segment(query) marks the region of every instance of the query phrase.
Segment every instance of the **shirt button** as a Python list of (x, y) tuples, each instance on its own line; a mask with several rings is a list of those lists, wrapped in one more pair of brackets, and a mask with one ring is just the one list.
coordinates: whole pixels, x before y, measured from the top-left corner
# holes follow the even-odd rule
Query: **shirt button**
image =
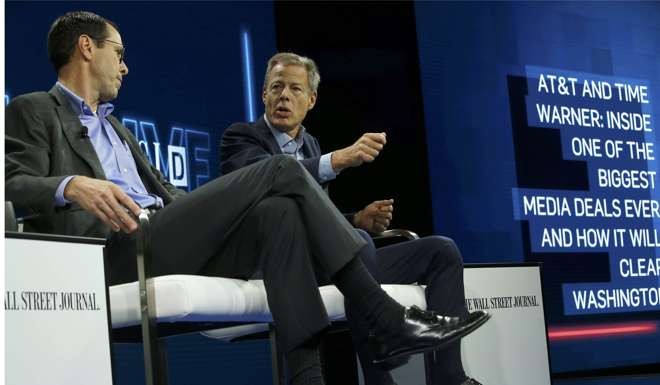
[(116, 145), (116, 142), (114, 141), (112, 141), (112, 145)]
[(125, 167), (123, 170), (124, 173), (127, 173), (128, 171)]

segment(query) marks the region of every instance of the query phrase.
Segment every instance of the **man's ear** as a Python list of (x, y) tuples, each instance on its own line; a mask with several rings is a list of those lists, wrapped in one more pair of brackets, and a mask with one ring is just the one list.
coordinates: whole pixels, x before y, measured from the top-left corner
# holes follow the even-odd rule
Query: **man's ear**
[(93, 54), (93, 50), (97, 48), (92, 38), (84, 34), (79, 36), (78, 41), (76, 47), (79, 52), (84, 59), (88, 61), (91, 60)]
[(265, 106), (266, 102), (266, 88), (264, 88), (266, 87), (262, 88), (262, 101), (264, 104)]
[(312, 110), (315, 105), (317, 98), (317, 92), (314, 92), (310, 97), (308, 109), (308, 111)]

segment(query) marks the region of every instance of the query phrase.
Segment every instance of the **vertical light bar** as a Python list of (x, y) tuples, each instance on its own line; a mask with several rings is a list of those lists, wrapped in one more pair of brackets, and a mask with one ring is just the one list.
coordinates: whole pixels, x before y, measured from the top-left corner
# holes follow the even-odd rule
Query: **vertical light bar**
[(243, 72), (245, 92), (245, 101), (246, 121), (252, 122), (256, 120), (254, 96), (254, 83), (252, 73), (252, 51), (250, 35), (247, 28), (243, 27), (241, 33), (241, 48), (243, 56)]
[(5, 106), (7, 106), (9, 102), (10, 98), (8, 94), (5, 94), (4, 96), (5, 102)]

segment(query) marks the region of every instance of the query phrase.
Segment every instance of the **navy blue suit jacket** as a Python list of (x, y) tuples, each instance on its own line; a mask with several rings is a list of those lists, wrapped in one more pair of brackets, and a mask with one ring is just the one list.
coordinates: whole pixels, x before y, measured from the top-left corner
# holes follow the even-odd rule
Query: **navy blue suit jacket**
[[(254, 123), (235, 123), (226, 129), (223, 135), (220, 148), (220, 165), (221, 173), (225, 174), (277, 154), (282, 154), (281, 149), (262, 116)], [(315, 137), (305, 132), (303, 145), (302, 149), (305, 159), (300, 161), (311, 175), (321, 184), (325, 186), (320, 180), (318, 174), (321, 152), (319, 144)]]

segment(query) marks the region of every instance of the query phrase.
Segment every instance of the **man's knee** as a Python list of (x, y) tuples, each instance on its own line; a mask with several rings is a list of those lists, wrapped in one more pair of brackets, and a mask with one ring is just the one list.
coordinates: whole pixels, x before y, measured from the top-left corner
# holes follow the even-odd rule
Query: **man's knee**
[(298, 214), (298, 207), (295, 201), (289, 197), (279, 196), (275, 196), (271, 197), (268, 197), (262, 200), (256, 205), (255, 210), (256, 215), (264, 217), (274, 216), (280, 218)]
[(304, 168), (300, 163), (300, 162), (293, 157), (289, 155), (282, 154), (278, 154), (271, 157), (271, 161), (279, 167), (288, 171), (295, 172), (301, 172)]
[(308, 187), (310, 185), (317, 185), (317, 183), (311, 175), (299, 161), (288, 155), (279, 154), (279, 155), (274, 156), (281, 174), (282, 180), (295, 184), (302, 188)]
[(288, 173), (295, 173), (300, 172), (303, 167), (297, 160), (292, 157), (288, 155), (282, 154), (276, 154), (261, 161), (262, 167), (269, 169), (273, 173), (281, 172), (282, 170)]
[(354, 230), (367, 242), (367, 246), (372, 247), (370, 248), (375, 249), (375, 245), (371, 236), (369, 233), (361, 229), (355, 228)]
[(435, 256), (446, 260), (451, 263), (461, 266), (463, 265), (463, 260), (459, 249), (453, 239), (443, 236), (436, 235), (434, 236), (424, 237), (416, 242), (424, 242), (426, 248), (435, 251)]

